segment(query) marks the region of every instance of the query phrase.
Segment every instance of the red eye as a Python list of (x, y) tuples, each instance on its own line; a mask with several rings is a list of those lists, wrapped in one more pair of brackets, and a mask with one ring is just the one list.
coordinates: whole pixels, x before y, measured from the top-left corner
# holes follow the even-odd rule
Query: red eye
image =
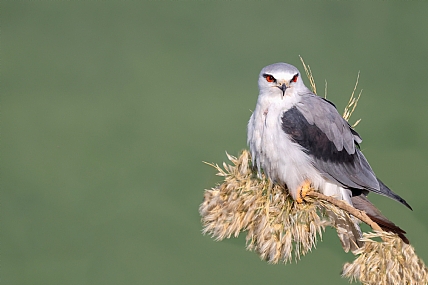
[(297, 75), (294, 75), (291, 81), (293, 82), (297, 82), (299, 74), (295, 74)]
[(267, 75), (267, 74), (263, 77), (265, 77), (266, 81), (271, 82), (275, 82), (276, 81), (274, 77), (271, 75)]

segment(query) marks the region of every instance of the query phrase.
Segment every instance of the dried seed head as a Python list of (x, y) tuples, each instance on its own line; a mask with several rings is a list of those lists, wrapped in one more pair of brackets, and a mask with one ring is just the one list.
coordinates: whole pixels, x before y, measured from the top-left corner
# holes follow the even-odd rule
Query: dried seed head
[(261, 179), (257, 179), (257, 173), (252, 170), (250, 154), (245, 149), (239, 158), (228, 155), (233, 165), (223, 164), (223, 169), (217, 165), (209, 164), (217, 169), (219, 175), (224, 177), (224, 182), (212, 189), (205, 191), (204, 200), (199, 210), (204, 228), (202, 233), (209, 234), (217, 240), (238, 236), (241, 231), (247, 231), (247, 249), (255, 251), (264, 259), (271, 263), (290, 262), (294, 259), (296, 260), (316, 246), (317, 236), (321, 237), (326, 225), (330, 225), (330, 220), (322, 214), (320, 203), (310, 203), (298, 204), (294, 202), (284, 187), (278, 185), (272, 186), (263, 174)]
[[(358, 256), (353, 263), (346, 263), (343, 268), (342, 276), (349, 278), (352, 281), (357, 280), (367, 285), (390, 284), (428, 284), (428, 270), (423, 262), (415, 253), (413, 247), (405, 243), (395, 234), (384, 232), (377, 232), (373, 233), (363, 233), (364, 246), (357, 252)], [(382, 238), (383, 242), (374, 241), (373, 238)]]

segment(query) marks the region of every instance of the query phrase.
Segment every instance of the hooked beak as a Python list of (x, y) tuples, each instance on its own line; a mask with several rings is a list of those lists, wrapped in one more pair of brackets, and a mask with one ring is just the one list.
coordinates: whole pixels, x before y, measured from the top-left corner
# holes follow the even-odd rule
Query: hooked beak
[(287, 87), (285, 83), (281, 84), (283, 85), (277, 86), (281, 91), (282, 89), (282, 97), (284, 97), (286, 89), (287, 89)]

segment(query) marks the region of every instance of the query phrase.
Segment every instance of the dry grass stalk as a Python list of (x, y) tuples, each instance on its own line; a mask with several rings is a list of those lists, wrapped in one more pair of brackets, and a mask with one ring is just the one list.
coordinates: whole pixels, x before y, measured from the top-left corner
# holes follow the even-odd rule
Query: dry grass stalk
[[(349, 121), (349, 120), (357, 105), (359, 100), (362, 93), (362, 90), (359, 92), (358, 97), (355, 97), (355, 92), (358, 85), (360, 72), (358, 72), (357, 79), (354, 88), (352, 92), (349, 100), (348, 103), (345, 108), (344, 111), (343, 115), (342, 115), (345, 120)], [(356, 127), (361, 120), (362, 119), (358, 119), (352, 126), (353, 128)]]
[[(304, 68), (306, 75), (310, 82), (310, 86), (313, 93), (316, 94), (317, 94), (316, 86), (314, 78), (311, 70), (309, 65), (306, 65), (302, 57), (299, 54), (299, 57)], [(326, 89), (325, 90), (325, 98), (328, 90)], [(327, 88), (327, 83), (326, 82), (326, 87), (324, 88)]]
[[(333, 197), (324, 195), (318, 192), (314, 191), (311, 191), (306, 194), (309, 196), (315, 197), (322, 200), (327, 202), (334, 206), (339, 208), (363, 222), (370, 226), (373, 230), (378, 231), (382, 231), (381, 227), (376, 223), (371, 220), (366, 214), (364, 211), (361, 211), (353, 207), (347, 203), (341, 200), (338, 200)], [(324, 207), (328, 208), (328, 204), (324, 204)]]

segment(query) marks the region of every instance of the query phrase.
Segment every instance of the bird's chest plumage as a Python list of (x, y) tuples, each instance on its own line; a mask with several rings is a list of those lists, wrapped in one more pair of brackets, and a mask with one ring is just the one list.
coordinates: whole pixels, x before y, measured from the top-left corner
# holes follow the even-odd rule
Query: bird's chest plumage
[(298, 103), (298, 98), (285, 98), (284, 101), (272, 103), (267, 100), (259, 100), (255, 110), (249, 122), (248, 129), (248, 142), (253, 159), (253, 162), (259, 170), (263, 169), (266, 174), (274, 181), (278, 183), (285, 183), (291, 191), (291, 195), (295, 196), (294, 190), (306, 179), (315, 180), (317, 181), (321, 179), (318, 173), (313, 166), (311, 159), (300, 145), (292, 141), (290, 137), (282, 130), (282, 117), (284, 113)]

